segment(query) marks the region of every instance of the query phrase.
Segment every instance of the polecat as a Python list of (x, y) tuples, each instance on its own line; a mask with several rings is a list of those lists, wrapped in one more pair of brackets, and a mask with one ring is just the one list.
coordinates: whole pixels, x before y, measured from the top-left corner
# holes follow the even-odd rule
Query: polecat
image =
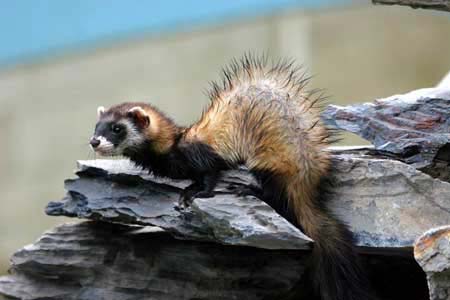
[(152, 171), (155, 175), (179, 179), (191, 179), (194, 183), (186, 189), (183, 196), (185, 203), (196, 197), (211, 197), (221, 171), (245, 164), (261, 183), (262, 192), (259, 196), (288, 220), (314, 239), (312, 280), (316, 291), (323, 300), (337, 300), (370, 299), (364, 284), (365, 280), (358, 265), (350, 231), (329, 212), (325, 205), (321, 190), (323, 179), (328, 176), (331, 166), (330, 152), (326, 150), (333, 137), (320, 120), (320, 96), (304, 88), (309, 79), (291, 62), (280, 62), (270, 66), (262, 59), (256, 59), (248, 55), (239, 60), (233, 60), (231, 65), (223, 70), (223, 81), (221, 85), (213, 83), (210, 95), (211, 102), (198, 121), (188, 128), (178, 126), (168, 117), (150, 104), (142, 103), (122, 103), (106, 110), (100, 106), (98, 110), (99, 119), (90, 143), (97, 153), (104, 155), (124, 155), (138, 165)]

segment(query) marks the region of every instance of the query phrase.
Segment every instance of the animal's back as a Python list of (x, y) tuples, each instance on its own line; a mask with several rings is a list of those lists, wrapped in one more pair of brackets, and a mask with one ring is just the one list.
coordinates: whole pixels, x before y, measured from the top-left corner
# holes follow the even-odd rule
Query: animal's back
[(330, 133), (320, 120), (320, 96), (304, 89), (308, 79), (290, 63), (279, 63), (270, 68), (260, 61), (245, 57), (239, 62), (235, 61), (223, 74), (224, 81), (222, 86), (214, 85), (211, 94), (211, 103), (198, 122), (187, 130), (185, 137), (189, 142), (198, 142), (206, 144), (223, 159), (231, 165), (244, 163), (259, 180), (263, 189), (261, 198), (287, 219), (314, 239), (311, 275), (315, 290), (323, 300), (371, 300), (367, 287), (367, 283), (359, 265), (357, 255), (352, 244), (353, 240), (351, 232), (329, 212), (324, 203), (323, 183), (329, 175), (331, 164), (330, 154), (326, 149), (332, 139)]
[(199, 122), (189, 129), (187, 137), (207, 143), (222, 157), (232, 163), (245, 163), (250, 169), (265, 170), (271, 170), (288, 175), (312, 175), (311, 169), (323, 170), (318, 176), (324, 175), (328, 169), (329, 154), (326, 148), (328, 144), (329, 134), (320, 121), (320, 109), (316, 106), (319, 99), (303, 89), (308, 79), (299, 70), (293, 69), (289, 63), (282, 64), (272, 67), (268, 67), (256, 61), (249, 60), (241, 62), (241, 65), (224, 71), (225, 82), (223, 87), (215, 86), (211, 95), (211, 103)]

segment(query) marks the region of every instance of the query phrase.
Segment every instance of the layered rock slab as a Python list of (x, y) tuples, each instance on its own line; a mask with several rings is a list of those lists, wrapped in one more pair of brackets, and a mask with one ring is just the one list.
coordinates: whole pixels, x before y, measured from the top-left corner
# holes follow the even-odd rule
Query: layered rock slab
[(50, 215), (60, 215), (128, 224), (154, 226), (160, 227), (172, 233), (178, 238), (203, 241), (210, 241), (223, 244), (251, 246), (269, 249), (308, 249), (311, 240), (267, 205), (254, 197), (239, 197), (226, 191), (232, 186), (247, 184), (253, 181), (248, 173), (243, 171), (233, 171), (226, 173), (216, 191), (218, 194), (213, 198), (195, 199), (189, 209), (181, 211), (178, 207), (178, 201), (182, 188), (191, 183), (187, 181), (175, 181), (153, 177), (146, 172), (136, 168), (127, 160), (98, 160), (96, 161), (80, 161), (78, 174), (79, 178), (65, 181), (65, 187), (68, 193), (62, 201), (49, 203), (45, 211)]
[[(15, 253), (11, 259), (12, 265), (9, 276), (0, 277), (0, 293), (9, 299), (34, 300), (107, 300), (155, 299), (162, 300), (202, 300), (247, 299), (320, 300), (310, 296), (310, 285), (304, 272), (310, 258), (308, 250), (269, 250), (238, 246), (226, 246), (213, 243), (177, 240), (167, 233), (148, 227), (142, 228), (102, 222), (89, 221), (76, 224), (61, 225), (46, 233), (34, 244), (26, 246)], [(400, 299), (423, 300), (426, 296), (426, 282), (423, 273), (410, 255), (361, 255), (374, 287), (383, 300), (396, 300)]]
[(377, 150), (384, 152), (413, 165), (417, 168), (426, 168), (436, 177), (450, 181), (450, 90), (443, 88), (428, 88), (410, 92), (406, 94), (393, 96), (383, 99), (376, 100), (372, 103), (367, 103), (345, 106), (329, 105), (322, 114), (325, 123), (337, 128), (352, 132), (371, 142)]
[[(78, 178), (66, 181), (67, 195), (63, 200), (49, 203), (46, 212), (51, 215), (59, 215), (131, 224), (158, 226), (170, 232), (179, 238), (214, 242), (233, 245), (243, 245), (269, 249), (309, 249), (311, 240), (296, 228), (282, 218), (270, 207), (255, 197), (242, 197), (232, 194), (233, 187), (253, 183), (250, 175), (244, 170), (227, 172), (218, 186), (215, 198), (195, 199), (191, 207), (183, 212), (177, 209), (179, 193), (189, 182), (154, 178), (146, 172), (135, 168), (127, 161), (96, 160), (79, 162)], [(450, 184), (431, 177), (402, 162), (370, 156), (367, 149), (350, 150), (334, 149), (334, 159), (337, 171), (333, 174), (332, 198), (329, 206), (337, 216), (348, 224), (355, 234), (358, 245), (368, 248), (399, 250), (411, 249), (416, 238), (430, 228), (450, 223)]]
[(307, 256), (301, 256), (295, 251), (286, 251), (278, 252), (247, 247), (226, 246), (210, 243), (202, 243), (176, 240), (163, 232), (148, 232), (127, 226), (103, 223), (83, 222), (84, 223), (62, 225), (44, 234), (35, 244), (27, 246), (15, 253), (12, 258), (11, 276), (0, 277), (0, 293), (12, 299), (91, 300), (157, 299), (162, 300), (185, 299), (223, 300), (236, 299), (273, 299), (289, 292), (302, 277)]
[[(233, 192), (236, 186), (256, 184), (246, 170), (226, 172), (215, 192), (216, 196), (209, 199), (196, 199), (187, 210), (177, 208), (179, 194), (190, 182), (156, 178), (124, 161), (79, 161), (78, 178), (66, 180), (67, 195), (60, 201), (50, 202), (46, 210), (49, 215), (75, 217), (96, 220), (73, 225), (63, 225), (45, 234), (35, 243), (16, 252), (12, 258), (11, 274), (0, 278), (0, 293), (12, 299), (48, 300), (75, 299), (164, 299), (286, 299), (288, 293), (295, 299), (313, 299), (290, 292), (307, 290), (303, 274), (312, 241), (258, 198), (236, 196)], [(373, 286), (382, 299), (425, 300), (427, 293), (425, 274), (413, 260), (412, 249), (415, 239), (428, 229), (450, 223), (450, 106), (450, 92), (440, 89), (425, 89), (365, 104), (346, 107), (329, 106), (323, 117), (328, 124), (357, 133), (375, 144), (375, 149), (334, 149), (333, 160), (336, 168), (331, 176), (330, 205), (332, 212), (349, 225), (354, 233)], [(427, 274), (432, 300), (449, 299), (449, 227), (440, 227), (424, 235), (415, 245), (415, 257)], [(162, 228), (166, 232), (153, 232)]]

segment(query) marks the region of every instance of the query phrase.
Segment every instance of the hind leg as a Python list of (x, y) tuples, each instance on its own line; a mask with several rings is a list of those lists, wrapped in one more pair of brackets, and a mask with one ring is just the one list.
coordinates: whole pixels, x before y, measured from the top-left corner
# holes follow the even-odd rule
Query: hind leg
[(249, 185), (235, 184), (231, 184), (227, 187), (227, 191), (242, 197), (249, 196), (253, 196), (262, 199), (263, 195), (263, 190), (259, 187), (255, 185)]
[(299, 225), (292, 209), (289, 205), (284, 183), (283, 176), (277, 174), (272, 171), (266, 170), (252, 169), (251, 172), (257, 179), (261, 186), (261, 190), (259, 198), (273, 208), (278, 214), (282, 216), (291, 223), (295, 226), (299, 227)]

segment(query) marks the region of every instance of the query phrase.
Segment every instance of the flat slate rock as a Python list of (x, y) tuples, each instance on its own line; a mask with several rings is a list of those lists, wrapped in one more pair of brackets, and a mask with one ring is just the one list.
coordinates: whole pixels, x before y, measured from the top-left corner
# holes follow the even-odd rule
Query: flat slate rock
[(336, 162), (337, 170), (334, 175), (336, 184), (334, 191), (335, 195), (330, 204), (333, 211), (350, 226), (357, 238), (358, 244), (362, 246), (384, 248), (393, 248), (412, 247), (416, 239), (424, 232), (434, 227), (450, 224), (450, 183), (433, 178), (409, 165), (396, 160), (375, 158), (371, 156), (363, 156), (343, 154), (334, 155)]
[[(368, 103), (346, 106), (329, 105), (323, 113), (325, 123), (334, 127), (352, 132), (371, 142), (377, 150), (393, 154), (418, 168), (430, 166), (436, 158), (450, 163), (450, 90), (442, 88), (430, 88), (413, 91), (402, 95), (397, 95), (382, 99), (376, 100), (372, 103)], [(450, 169), (446, 168), (448, 174)]]
[(12, 266), (9, 276), (0, 277), (0, 294), (12, 299), (35, 300), (107, 300), (155, 299), (162, 300), (218, 300), (241, 299), (255, 300), (274, 299), (289, 292), (301, 279), (304, 272), (307, 255), (299, 255), (298, 251), (286, 250), (282, 252), (269, 250), (176, 240), (163, 232), (147, 232), (130, 227), (106, 223), (85, 222), (81, 223), (61, 225), (45, 233), (36, 243), (25, 247), (14, 254), (11, 260)]
[(184, 239), (212, 241), (224, 244), (252, 246), (269, 249), (309, 249), (310, 239), (266, 204), (254, 197), (239, 197), (230, 193), (224, 194), (230, 185), (249, 184), (252, 180), (248, 173), (241, 171), (228, 172), (216, 190), (219, 194), (212, 198), (196, 199), (188, 210), (182, 211), (178, 210), (178, 201), (181, 189), (188, 185), (190, 181), (173, 181), (166, 179), (155, 178), (146, 172), (135, 168), (126, 160), (79, 161), (78, 179), (66, 180), (65, 187), (68, 193), (62, 201), (49, 203), (45, 212), (50, 215), (61, 215), (128, 224), (158, 226), (172, 233), (179, 238)]
[[(183, 211), (176, 210), (179, 194), (189, 182), (154, 178), (146, 172), (135, 168), (132, 164), (125, 160), (79, 161), (78, 179), (66, 180), (67, 195), (60, 201), (49, 203), (46, 209), (47, 214), (55, 216), (68, 216), (128, 224), (157, 226), (171, 232), (176, 238), (205, 241), (211, 241), (224, 244), (250, 246), (269, 249), (309, 249), (311, 240), (280, 216), (270, 207), (255, 197), (239, 197), (230, 193), (230, 186), (252, 183), (252, 177), (244, 170), (226, 172), (216, 191), (216, 197), (205, 199), (195, 199), (191, 207)], [(355, 235), (359, 246), (374, 248), (378, 251), (412, 249), (415, 240), (428, 229), (450, 223), (450, 183), (435, 179), (409, 165), (399, 161), (375, 157), (368, 155), (369, 150), (342, 150), (336, 149), (334, 156), (336, 171), (332, 176), (335, 183), (330, 207), (335, 214), (349, 225)]]
[[(38, 241), (19, 250), (12, 256), (10, 274), (0, 277), (0, 294), (15, 300), (134, 300), (148, 299), (169, 300), (224, 300), (235, 299), (258, 300), (280, 299), (287, 300), (318, 300), (310, 294), (311, 285), (305, 272), (310, 258), (310, 250), (267, 250), (250, 247), (230, 246), (194, 241), (183, 241), (175, 239), (166, 232), (155, 232), (154, 227), (138, 228), (124, 225), (101, 222), (87, 221), (79, 223), (61, 225), (45, 233)], [(384, 300), (426, 300), (427, 291), (425, 275), (411, 255), (365, 255), (361, 257), (377, 294)]]

